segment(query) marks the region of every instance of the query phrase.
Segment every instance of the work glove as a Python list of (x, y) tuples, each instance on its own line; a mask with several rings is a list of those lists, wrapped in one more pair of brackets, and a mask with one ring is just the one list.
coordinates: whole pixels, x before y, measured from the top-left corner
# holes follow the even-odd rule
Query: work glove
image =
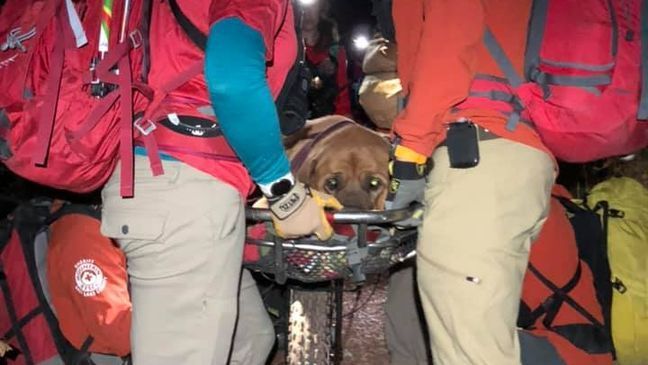
[(307, 236), (312, 234), (316, 235), (318, 239), (324, 241), (329, 239), (333, 234), (333, 230), (331, 225), (327, 219), (325, 209), (341, 210), (343, 207), (336, 198), (327, 194), (311, 189), (302, 183), (296, 182), (292, 189), (287, 193), (282, 196), (268, 200), (269, 208), (272, 213), (272, 220), (275, 231), (278, 236), (289, 239)]
[(398, 227), (407, 228), (421, 225), (423, 211), (422, 205), (429, 167), (427, 157), (401, 145), (396, 145), (393, 151), (393, 155), (389, 165), (389, 171), (391, 178), (388, 193), (385, 204), (386, 210), (393, 210), (406, 208), (415, 203), (420, 204), (420, 209), (416, 210), (410, 219), (394, 223)]

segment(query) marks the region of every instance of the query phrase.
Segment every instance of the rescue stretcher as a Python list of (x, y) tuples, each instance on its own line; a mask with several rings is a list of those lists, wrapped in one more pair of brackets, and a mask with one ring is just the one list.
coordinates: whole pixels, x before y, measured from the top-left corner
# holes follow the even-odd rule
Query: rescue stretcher
[(413, 206), (405, 209), (381, 211), (342, 211), (328, 215), (336, 234), (329, 240), (323, 242), (314, 237), (294, 239), (283, 239), (273, 234), (270, 211), (266, 209), (248, 208), (245, 213), (248, 224), (244, 263), (245, 267), (254, 272), (259, 272), (279, 285), (284, 293), (275, 325), (278, 329), (279, 345), (286, 352), (285, 365), (302, 365), (306, 364), (329, 365), (340, 364), (343, 356), (342, 335), (343, 304), (344, 282), (350, 280), (357, 286), (362, 286), (369, 275), (386, 273), (393, 266), (415, 256), (417, 229), (413, 228), (403, 229), (397, 228), (396, 223), (413, 217), (421, 206)]
[[(249, 228), (246, 240), (247, 251), (257, 249), (257, 255), (246, 255), (245, 265), (248, 269), (274, 275), (275, 280), (282, 285), (288, 278), (307, 283), (321, 282), (339, 279), (350, 279), (356, 282), (363, 282), (368, 274), (376, 274), (385, 272), (391, 267), (415, 255), (415, 249), (417, 233), (416, 229), (397, 229), (395, 223), (411, 218), (420, 207), (414, 206), (405, 209), (378, 211), (342, 211), (328, 215), (336, 233), (330, 240), (323, 242), (314, 237), (294, 239), (284, 239), (272, 234), (271, 227), (261, 234), (255, 234)], [(248, 224), (263, 223), (265, 227), (270, 227), (271, 213), (266, 209), (250, 208), (245, 211)]]

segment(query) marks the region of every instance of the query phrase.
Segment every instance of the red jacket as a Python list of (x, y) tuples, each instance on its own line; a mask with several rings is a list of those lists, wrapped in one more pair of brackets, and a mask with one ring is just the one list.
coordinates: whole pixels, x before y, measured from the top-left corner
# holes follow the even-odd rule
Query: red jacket
[[(297, 57), (297, 45), (292, 8), (289, 0), (214, 0), (205, 2), (201, 0), (183, 0), (178, 2), (182, 10), (192, 23), (204, 34), (208, 34), (211, 25), (220, 20), (230, 17), (238, 18), (260, 33), (265, 43), (267, 66), (267, 80), (272, 95), (276, 98), (281, 90), (287, 75)], [(156, 62), (152, 62), (148, 82), (156, 90), (162, 89), (169, 79), (169, 75), (179, 75), (195, 62), (203, 59), (205, 53), (190, 42), (171, 12), (168, 2), (153, 1), (150, 42)], [(178, 140), (166, 141), (159, 134), (163, 128), (159, 128), (156, 137), (160, 145), (171, 144), (176, 150), (162, 150), (185, 163), (235, 187), (244, 198), (254, 189), (254, 185), (246, 169), (233, 155), (231, 159), (222, 159), (208, 158), (202, 149), (209, 150), (208, 146), (199, 146), (203, 139), (178, 142)], [(171, 112), (183, 115), (201, 116), (193, 114), (211, 104), (203, 74), (201, 73), (168, 94), (163, 104), (156, 111), (153, 119), (157, 120)], [(169, 42), (168, 39), (184, 39), (180, 42)], [(183, 154), (182, 149), (193, 152)]]
[(429, 157), (437, 145), (445, 139), (445, 124), (463, 116), (468, 117), (481, 126), (500, 136), (517, 141), (549, 153), (537, 134), (528, 126), (520, 124), (513, 133), (505, 129), (506, 117), (494, 110), (484, 107), (473, 107), (454, 113), (452, 109), (466, 100), (475, 74), (482, 74), (503, 77), (503, 74), (482, 43), (483, 34), (486, 24), (490, 27), (519, 74), (522, 74), (528, 21), (531, 5), (531, 0), (400, 0), (393, 3), (393, 14), (398, 48), (398, 74), (408, 99), (407, 106), (393, 123), (393, 131), (401, 137), (404, 146)]
[(128, 281), (125, 258), (121, 250), (109, 239), (100, 234), (100, 220), (81, 214), (69, 214), (60, 218), (50, 226), (49, 245), (47, 257), (47, 277), (53, 305), (63, 334), (73, 346), (80, 350), (89, 335), (94, 339), (88, 351), (123, 356), (130, 353), (131, 302), (128, 291)]

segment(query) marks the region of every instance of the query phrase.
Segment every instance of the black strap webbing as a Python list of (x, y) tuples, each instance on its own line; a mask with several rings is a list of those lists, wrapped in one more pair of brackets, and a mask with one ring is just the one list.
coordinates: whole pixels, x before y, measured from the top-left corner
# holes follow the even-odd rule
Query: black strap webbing
[(92, 336), (88, 336), (83, 343), (80, 349), (81, 352), (87, 352), (94, 341), (94, 339)]
[(12, 299), (12, 295), (8, 285), (6, 275), (2, 264), (0, 261), (0, 289), (3, 295), (8, 314), (12, 324), (12, 330), (20, 347), (20, 350), (24, 356), (26, 365), (35, 365), (35, 364), (33, 359), (25, 337), (20, 328), (16, 310)]
[(177, 1), (178, 0), (169, 0), (169, 4), (174, 15), (180, 26), (193, 43), (199, 48), (204, 51), (206, 48), (207, 40), (207, 36), (198, 29), (189, 19), (182, 11)]
[[(560, 288), (543, 275), (536, 267), (529, 263), (529, 269), (542, 283), (554, 292), (553, 300), (557, 300), (560, 302), (564, 302), (568, 304), (582, 315), (593, 324), (600, 327), (604, 327), (604, 325), (571, 297), (568, 294), (575, 286), (580, 278), (581, 270), (580, 261), (575, 274), (565, 287)], [(572, 283), (574, 287), (568, 288)], [(577, 280), (573, 280), (577, 277)]]
[(141, 76), (143, 82), (147, 82), (150, 69), (151, 60), (150, 41), (150, 30), (151, 22), (152, 6), (153, 0), (146, 0), (143, 5), (141, 25), (143, 53), (143, 57), (141, 69)]

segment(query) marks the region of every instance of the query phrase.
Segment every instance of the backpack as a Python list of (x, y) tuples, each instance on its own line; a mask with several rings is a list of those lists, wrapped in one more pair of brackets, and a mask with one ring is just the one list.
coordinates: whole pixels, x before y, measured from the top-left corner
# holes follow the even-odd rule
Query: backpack
[(484, 36), (485, 45), (506, 76), (506, 80), (477, 80), (480, 84), (489, 83), (494, 91), (471, 95), (509, 104), (502, 110), (510, 116), (506, 128), (513, 130), (521, 118), (530, 120), (544, 143), (558, 159), (568, 162), (585, 162), (634, 152), (648, 145), (648, 42), (648, 3), (640, 0), (607, 1), (557, 0), (534, 0), (529, 25), (525, 57), (525, 76), (518, 75), (492, 33), (488, 29)]
[(50, 301), (46, 269), (47, 262), (48, 226), (57, 219), (69, 213), (94, 214), (89, 207), (67, 206), (58, 209), (50, 199), (35, 199), (17, 207), (8, 219), (1, 220), (0, 225), (0, 334), (2, 340), (10, 344), (13, 349), (7, 356), (15, 365), (59, 365), (127, 364), (129, 360), (107, 355), (92, 354), (87, 351), (92, 342), (92, 338), (88, 336), (80, 350), (76, 349), (65, 337), (61, 331), (59, 323)]
[[(117, 161), (121, 160), (121, 195), (127, 197), (133, 195), (133, 145), (140, 144), (146, 146), (153, 172), (157, 175), (163, 172), (158, 150), (164, 148), (169, 151), (236, 161), (236, 156), (223, 137), (216, 121), (204, 83), (202, 60), (205, 43), (193, 45), (195, 28), (185, 27), (192, 24), (183, 11), (191, 10), (191, 15), (204, 14), (197, 7), (182, 9), (176, 0), (157, 2), (150, 0), (113, 0), (111, 9), (103, 7), (101, 1), (43, 0), (9, 0), (0, 10), (0, 40), (6, 40), (0, 47), (0, 84), (7, 92), (0, 95), (0, 158), (14, 173), (43, 185), (81, 193), (92, 191), (102, 186), (112, 173)], [(281, 129), (286, 133), (299, 129), (305, 120), (304, 106), (299, 107), (300, 92), (305, 100), (304, 82), (298, 83), (298, 77), (292, 77), (283, 86), (292, 97), (282, 97), (280, 107), (292, 108), (293, 113), (279, 113), (282, 123), (290, 122), (290, 126)], [(153, 36), (188, 52), (170, 52), (165, 47), (149, 47)], [(162, 23), (181, 29), (177, 32), (151, 34), (152, 25)]]
[[(604, 236), (602, 232), (602, 221), (597, 214), (584, 208), (576, 209), (568, 199), (556, 196), (551, 201), (549, 216), (531, 250), (528, 267), (524, 280), (518, 322), (518, 326), (540, 336), (547, 337), (554, 346), (567, 365), (594, 364), (611, 364), (613, 349), (606, 315), (605, 304), (599, 298), (605, 298), (606, 294), (602, 292), (601, 283), (597, 282), (599, 266), (593, 266), (585, 259), (595, 258), (600, 261), (602, 243), (599, 239)], [(592, 228), (596, 234), (591, 236), (594, 240), (576, 242), (584, 237), (575, 232)], [(610, 286), (609, 275), (604, 281)], [(579, 222), (589, 222), (582, 226)]]
[[(8, 0), (0, 11), (0, 63), (0, 83), (4, 92), (0, 96), (0, 157), (9, 169), (25, 178), (51, 187), (84, 193), (99, 188), (113, 172), (120, 149), (124, 162), (124, 170), (130, 168), (126, 154), (132, 147), (131, 130), (133, 107), (144, 102), (143, 92), (134, 92), (131, 71), (138, 73), (145, 59), (141, 23), (145, 1), (112, 1), (112, 9), (102, 7), (102, 2), (61, 0), (42, 1)], [(131, 4), (124, 18), (124, 6), (127, 2)], [(127, 19), (121, 32), (122, 18)], [(100, 23), (104, 31), (99, 35)]]
[(396, 45), (384, 39), (380, 38), (371, 41), (365, 53), (362, 67), (365, 74), (358, 92), (359, 103), (373, 123), (380, 129), (390, 129), (393, 121), (396, 117), (402, 106), (403, 99), (402, 94), (402, 87), (396, 71)]
[(648, 218), (648, 189), (634, 179), (622, 177), (603, 181), (592, 188), (587, 198), (592, 203), (607, 201), (610, 207), (610, 218), (608, 228), (609, 258), (612, 273), (613, 295), (611, 316), (612, 334), (616, 350), (618, 365), (640, 365), (648, 363)]

